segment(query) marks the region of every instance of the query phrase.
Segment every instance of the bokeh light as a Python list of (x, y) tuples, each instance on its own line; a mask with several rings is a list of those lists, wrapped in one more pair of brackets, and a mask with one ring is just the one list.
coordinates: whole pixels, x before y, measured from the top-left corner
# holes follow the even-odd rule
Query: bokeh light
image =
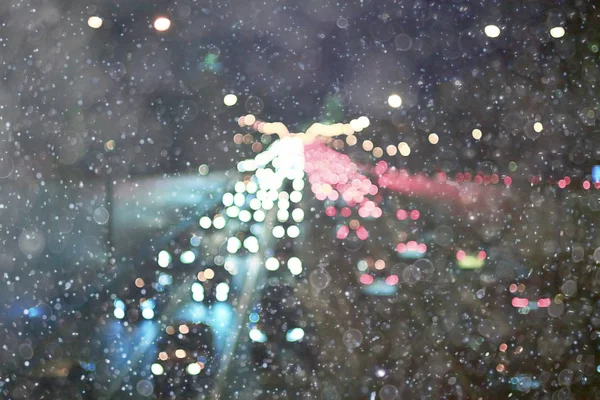
[(562, 38), (565, 34), (565, 30), (563, 27), (557, 26), (559, 27), (554, 27), (550, 29), (550, 35), (554, 38)]
[(501, 32), (500, 28), (498, 26), (494, 25), (487, 25), (486, 27), (485, 25), (484, 31), (485, 35), (491, 38), (496, 38), (500, 36)]
[(103, 19), (100, 17), (96, 16), (92, 16), (88, 18), (88, 26), (94, 29), (99, 29), (103, 24)]
[(236, 95), (234, 94), (227, 94), (226, 96), (225, 94), (223, 101), (225, 105), (229, 107), (233, 106), (237, 103), (238, 99)]
[(402, 105), (402, 101), (401, 97), (397, 94), (393, 94), (388, 97), (388, 105), (393, 108), (398, 108)]
[(171, 24), (171, 20), (169, 18), (165, 17), (159, 17), (157, 18), (156, 18), (153, 24), (154, 28), (155, 29), (160, 32), (162, 32), (166, 31), (170, 28)]

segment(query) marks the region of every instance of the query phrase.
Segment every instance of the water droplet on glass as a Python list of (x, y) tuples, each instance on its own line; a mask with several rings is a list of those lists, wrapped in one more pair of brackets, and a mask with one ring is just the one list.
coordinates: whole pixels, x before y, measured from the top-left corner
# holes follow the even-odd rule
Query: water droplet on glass
[(146, 380), (141, 380), (136, 384), (136, 388), (140, 395), (144, 396), (148, 396), (152, 395), (154, 389), (152, 384), (150, 381)]
[(398, 399), (399, 393), (398, 389), (395, 386), (391, 385), (385, 385), (380, 389), (379, 394), (379, 398), (382, 400), (394, 400)]
[(109, 214), (108, 210), (104, 207), (99, 207), (94, 210), (93, 217), (94, 221), (98, 224), (103, 225), (107, 223), (109, 219)]
[(7, 153), (2, 153), (4, 154), (0, 154), (0, 178), (6, 178), (10, 176), (13, 172), (14, 168), (14, 164), (12, 159), (10, 155)]
[(251, 114), (256, 115), (260, 114), (264, 108), (264, 104), (263, 100), (259, 97), (255, 96), (249, 96), (245, 103), (245, 108), (247, 112)]
[(361, 332), (355, 329), (348, 329), (343, 335), (343, 341), (346, 347), (350, 349), (353, 349), (358, 347), (362, 344), (363, 336)]
[(313, 271), (310, 275), (309, 280), (312, 286), (316, 289), (321, 290), (326, 288), (329, 284), (331, 280), (331, 277), (328, 272), (324, 269), (318, 269)]

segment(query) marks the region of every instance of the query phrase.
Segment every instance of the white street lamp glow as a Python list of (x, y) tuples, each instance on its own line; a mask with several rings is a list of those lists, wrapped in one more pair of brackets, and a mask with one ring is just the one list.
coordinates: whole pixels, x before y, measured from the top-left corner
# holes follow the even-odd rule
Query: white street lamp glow
[(158, 17), (154, 22), (154, 28), (158, 31), (162, 32), (167, 30), (171, 27), (171, 22), (168, 18), (164, 17)]
[(553, 27), (550, 31), (550, 35), (554, 38), (560, 38), (564, 36), (565, 34), (565, 30), (564, 28), (559, 26), (560, 27)]
[(400, 96), (396, 94), (395, 94), (388, 96), (388, 103), (390, 107), (395, 108), (399, 108), (402, 104), (402, 100)]
[(501, 31), (499, 27), (495, 25), (488, 25), (484, 27), (484, 32), (486, 35), (487, 36), (491, 38), (496, 38), (500, 35)]
[(88, 26), (94, 29), (97, 29), (101, 27), (103, 23), (103, 19), (97, 16), (90, 16), (88, 20)]

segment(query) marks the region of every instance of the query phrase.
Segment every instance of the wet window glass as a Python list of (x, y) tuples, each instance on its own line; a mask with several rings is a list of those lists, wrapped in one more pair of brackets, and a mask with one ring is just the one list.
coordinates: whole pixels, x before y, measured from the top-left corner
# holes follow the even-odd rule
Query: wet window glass
[(600, 399), (600, 10), (595, 1), (392, 0), (3, 0), (0, 9), (0, 400), (211, 399), (309, 400), (492, 399)]

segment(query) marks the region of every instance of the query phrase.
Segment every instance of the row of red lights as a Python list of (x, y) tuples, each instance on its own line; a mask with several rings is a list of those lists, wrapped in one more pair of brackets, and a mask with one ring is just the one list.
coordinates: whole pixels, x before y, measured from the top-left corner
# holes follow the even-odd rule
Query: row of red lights
[[(514, 297), (512, 300), (512, 305), (516, 308), (523, 308), (528, 306), (530, 302), (529, 300), (524, 298)], [(549, 307), (551, 303), (551, 299), (547, 298), (540, 298), (537, 302), (537, 306), (541, 308), (545, 308)]]
[(407, 251), (415, 251), (421, 253), (425, 253), (427, 250), (427, 245), (423, 243), (418, 243), (415, 241), (410, 241), (405, 244), (406, 243), (399, 243), (396, 247), (396, 251), (403, 253)]
[[(457, 260), (461, 261), (462, 260), (466, 257), (466, 252), (462, 250), (458, 250), (460, 251), (457, 251), (456, 256)], [(486, 252), (482, 250), (478, 252), (477, 258), (480, 260), (485, 260), (487, 256)]]
[[(374, 282), (374, 278), (372, 275), (368, 274), (361, 274), (360, 279), (360, 283), (364, 284), (365, 285), (370, 285)], [(390, 275), (386, 277), (385, 282), (387, 285), (392, 286), (398, 284), (400, 278), (396, 275)]]
[[(351, 228), (346, 225), (341, 225), (338, 229), (336, 233), (337, 240), (338, 239), (343, 240), (343, 239), (347, 238), (350, 233), (350, 229)], [(367, 239), (369, 235), (367, 230), (366, 230), (364, 226), (359, 226), (356, 230), (356, 234), (359, 239), (361, 240), (365, 240)]]
[(419, 219), (421, 213), (417, 210), (412, 210), (409, 212), (405, 210), (401, 209), (396, 212), (396, 218), (400, 220), (406, 220), (409, 216), (411, 220), (415, 220)]

